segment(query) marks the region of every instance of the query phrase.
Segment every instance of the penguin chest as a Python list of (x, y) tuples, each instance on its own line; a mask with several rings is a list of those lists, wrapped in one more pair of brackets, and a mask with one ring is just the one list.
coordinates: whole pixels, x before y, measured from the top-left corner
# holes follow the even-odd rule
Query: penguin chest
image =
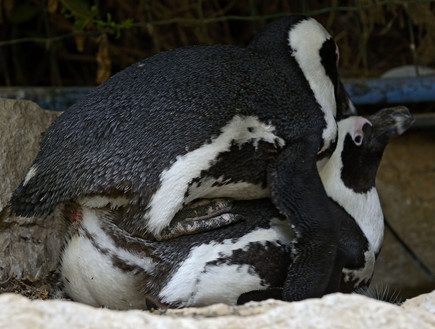
[(276, 156), (277, 152), (285, 145), (285, 141), (275, 134), (275, 127), (269, 123), (263, 122), (254, 116), (243, 116), (237, 114), (222, 128), (220, 134), (212, 138), (198, 148), (177, 157), (173, 163), (161, 173), (159, 186), (149, 201), (145, 218), (147, 222), (147, 229), (152, 233), (157, 234), (168, 225), (178, 210), (190, 201), (199, 198), (230, 197), (236, 199), (255, 199), (269, 196), (266, 178), (267, 163)]
[(60, 270), (65, 292), (74, 300), (98, 307), (102, 306), (117, 309), (146, 308), (146, 302), (144, 296), (138, 290), (138, 276), (152, 272), (155, 267), (155, 260), (141, 253), (136, 253), (126, 249), (119, 245), (112, 235), (105, 232), (104, 227), (105, 223), (102, 217), (103, 211), (83, 207), (83, 218), (79, 229), (68, 241), (62, 254)]

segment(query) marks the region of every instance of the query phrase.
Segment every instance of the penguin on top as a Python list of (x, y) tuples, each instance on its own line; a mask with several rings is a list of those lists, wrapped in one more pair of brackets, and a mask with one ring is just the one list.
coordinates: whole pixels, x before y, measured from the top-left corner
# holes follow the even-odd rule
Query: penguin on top
[[(171, 307), (203, 306), (218, 302), (232, 304), (271, 298), (283, 299), (283, 287), (291, 287), (298, 282), (287, 282), (288, 269), (297, 257), (298, 232), (292, 227), (292, 223), (280, 214), (270, 199), (233, 201), (229, 211), (242, 216), (242, 220), (214, 230), (181, 236), (170, 240), (155, 242), (135, 237), (118, 227), (115, 223), (129, 215), (121, 208), (116, 210), (83, 208), (84, 215), (79, 228), (73, 232), (62, 253), (60, 270), (66, 293), (75, 300), (98, 307), (103, 306), (116, 309), (145, 308), (150, 306)], [(328, 199), (329, 208), (340, 229), (337, 255), (335, 259), (336, 278), (328, 283), (327, 292), (355, 292), (368, 287), (374, 270), (375, 261), (382, 244), (384, 229), (384, 218), (375, 185), (376, 173), (385, 147), (390, 139), (403, 133), (411, 124), (413, 120), (408, 110), (402, 107), (381, 110), (367, 119), (353, 116), (339, 122), (337, 147), (330, 158), (319, 171)], [(186, 215), (193, 209), (199, 215), (207, 212), (207, 207), (214, 200), (204, 200), (203, 205), (188, 205), (180, 214), (184, 213), (186, 222), (195, 222)]]
[(317, 161), (328, 158), (335, 148), (337, 137), (337, 120), (356, 112), (339, 79), (337, 67), (339, 54), (337, 46), (326, 30), (315, 19), (302, 16), (290, 16), (270, 24), (257, 34), (246, 48), (221, 45), (187, 47), (164, 52), (133, 65), (114, 75), (64, 112), (47, 130), (42, 140), (39, 153), (24, 179), (11, 197), (11, 206), (16, 214), (24, 216), (39, 215), (53, 210), (58, 203), (72, 201), (89, 208), (122, 207), (131, 214), (116, 225), (137, 237), (158, 238), (180, 209), (196, 199), (221, 197), (242, 200), (270, 198), (281, 214), (292, 222), (298, 234), (298, 258), (290, 265), (287, 281), (293, 284), (284, 288), (284, 300), (296, 300), (323, 295), (336, 270), (334, 264), (339, 238), (339, 226), (330, 212), (328, 201), (317, 170)]

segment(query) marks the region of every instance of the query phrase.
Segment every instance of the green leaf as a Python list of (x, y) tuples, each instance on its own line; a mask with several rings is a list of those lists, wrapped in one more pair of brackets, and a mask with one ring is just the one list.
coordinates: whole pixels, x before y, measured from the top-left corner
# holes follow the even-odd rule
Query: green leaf
[(64, 7), (68, 9), (71, 13), (72, 15), (78, 18), (84, 18), (93, 19), (96, 15), (96, 10), (92, 10), (89, 6), (86, 0), (60, 0), (60, 1)]

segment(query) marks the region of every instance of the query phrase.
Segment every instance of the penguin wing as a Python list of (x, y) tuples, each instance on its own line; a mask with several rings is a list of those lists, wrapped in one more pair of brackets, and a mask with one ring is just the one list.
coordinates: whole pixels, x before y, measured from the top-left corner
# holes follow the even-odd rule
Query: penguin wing
[(138, 192), (142, 197), (151, 194), (158, 184), (159, 175), (178, 156), (204, 143), (219, 131), (234, 110), (229, 104), (237, 91), (232, 85), (226, 88), (226, 84), (240, 85), (236, 62), (244, 55), (240, 48), (221, 46), (181, 48), (163, 53), (138, 63), (114, 75), (67, 110), (45, 132), (38, 155), (24, 180), (15, 191), (11, 200), (12, 209), (19, 215), (38, 215), (50, 211), (59, 202), (89, 195), (115, 196), (119, 194), (128, 195), (139, 202)]

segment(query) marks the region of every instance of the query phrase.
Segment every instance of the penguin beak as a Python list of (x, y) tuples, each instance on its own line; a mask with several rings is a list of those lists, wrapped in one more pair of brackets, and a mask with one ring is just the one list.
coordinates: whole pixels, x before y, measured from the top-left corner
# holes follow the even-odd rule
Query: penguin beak
[(337, 111), (337, 120), (341, 120), (343, 118), (350, 116), (358, 115), (357, 111), (354, 105), (344, 87), (341, 81), (338, 81), (337, 89), (336, 93)]
[(414, 119), (409, 110), (403, 106), (399, 106), (395, 107), (382, 109), (369, 117), (368, 119), (372, 124), (372, 126), (366, 125), (364, 126), (364, 130), (370, 130), (364, 133), (369, 136), (371, 146), (377, 146), (384, 148), (391, 139), (402, 134), (411, 126), (414, 121)]

